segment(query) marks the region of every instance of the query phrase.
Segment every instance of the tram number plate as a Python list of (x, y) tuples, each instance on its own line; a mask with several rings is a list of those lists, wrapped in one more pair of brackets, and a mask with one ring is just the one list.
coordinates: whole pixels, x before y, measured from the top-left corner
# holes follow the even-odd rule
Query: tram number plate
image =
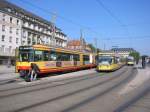
[(58, 61), (57, 63), (56, 61), (56, 66), (59, 67), (63, 66), (62, 65), (60, 61)]

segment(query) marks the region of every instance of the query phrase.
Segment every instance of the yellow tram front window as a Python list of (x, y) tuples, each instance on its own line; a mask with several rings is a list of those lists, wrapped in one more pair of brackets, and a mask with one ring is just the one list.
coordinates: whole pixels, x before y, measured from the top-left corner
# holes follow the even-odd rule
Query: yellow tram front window
[(101, 63), (106, 63), (111, 64), (112, 62), (112, 58), (110, 57), (99, 57), (99, 58), (98, 62)]

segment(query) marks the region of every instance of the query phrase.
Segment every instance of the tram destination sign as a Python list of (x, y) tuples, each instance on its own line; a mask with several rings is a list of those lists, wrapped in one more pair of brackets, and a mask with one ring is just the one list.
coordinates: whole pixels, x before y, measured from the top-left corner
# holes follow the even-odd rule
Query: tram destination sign
[(33, 49), (33, 47), (29, 46), (21, 46), (20, 45), (19, 50), (26, 50)]

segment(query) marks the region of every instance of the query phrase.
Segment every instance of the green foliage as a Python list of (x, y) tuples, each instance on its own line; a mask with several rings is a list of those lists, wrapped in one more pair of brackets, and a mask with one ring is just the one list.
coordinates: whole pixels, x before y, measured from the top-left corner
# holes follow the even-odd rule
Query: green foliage
[(128, 55), (131, 56), (133, 56), (135, 60), (139, 60), (140, 59), (140, 55), (139, 52), (132, 52)]
[(91, 48), (92, 52), (97, 52), (97, 53), (101, 51), (101, 49), (97, 48), (92, 44), (88, 44), (89, 47)]
[(96, 48), (92, 45), (94, 44), (88, 44), (88, 45), (91, 49), (94, 53), (96, 50)]

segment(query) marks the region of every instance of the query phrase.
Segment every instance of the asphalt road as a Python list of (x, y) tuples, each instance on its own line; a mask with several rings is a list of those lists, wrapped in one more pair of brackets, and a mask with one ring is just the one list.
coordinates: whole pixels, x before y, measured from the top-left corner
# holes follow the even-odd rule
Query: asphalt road
[[(42, 80), (29, 83), (26, 83), (21, 80), (13, 81), (9, 83), (1, 83), (0, 86), (0, 112), (56, 112), (108, 112), (117, 111), (117, 109), (123, 105), (134, 96), (133, 92), (138, 92), (136, 91), (132, 92), (129, 94), (120, 94), (120, 92), (125, 84), (126, 84), (136, 76), (137, 72), (137, 70), (132, 67), (128, 67), (126, 66), (122, 68), (121, 69), (114, 72), (106, 73), (96, 73), (98, 72), (89, 73), (87, 70), (86, 76), (83, 70), (84, 75), (80, 74), (79, 76), (73, 77), (72, 76), (59, 79), (49, 80)], [(3, 82), (7, 82), (9, 81), (5, 81)]]

